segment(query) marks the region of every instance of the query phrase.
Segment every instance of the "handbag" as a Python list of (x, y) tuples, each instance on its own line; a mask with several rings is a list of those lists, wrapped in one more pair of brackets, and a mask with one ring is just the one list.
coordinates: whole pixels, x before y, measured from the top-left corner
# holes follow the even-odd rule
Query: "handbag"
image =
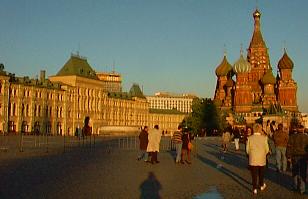
[(188, 148), (190, 151), (193, 147), (193, 144), (190, 142), (188, 142)]

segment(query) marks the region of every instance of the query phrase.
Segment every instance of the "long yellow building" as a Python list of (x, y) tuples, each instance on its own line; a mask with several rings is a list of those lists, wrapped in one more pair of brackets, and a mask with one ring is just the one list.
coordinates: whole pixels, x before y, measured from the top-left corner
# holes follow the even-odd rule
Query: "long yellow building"
[(31, 79), (27, 77), (15, 77), (15, 75), (6, 72), (2, 64), (0, 68), (0, 131), (17, 133), (22, 132), (28, 133), (32, 132), (56, 135), (73, 135), (77, 127), (83, 127), (84, 117), (89, 116), (91, 119), (93, 133), (100, 134), (100, 130), (104, 127), (133, 127), (138, 128), (146, 125), (151, 127), (157, 123), (161, 130), (172, 132), (176, 130), (178, 125), (186, 115), (180, 112), (169, 112), (150, 109), (148, 102), (137, 84), (133, 85), (129, 92), (121, 92), (121, 78), (119, 74), (114, 75), (109, 82), (107, 78), (102, 77), (103, 73), (96, 73), (88, 63), (86, 58), (76, 55), (71, 55), (70, 59), (63, 66), (56, 75), (45, 78), (45, 71), (41, 71), (39, 79)]

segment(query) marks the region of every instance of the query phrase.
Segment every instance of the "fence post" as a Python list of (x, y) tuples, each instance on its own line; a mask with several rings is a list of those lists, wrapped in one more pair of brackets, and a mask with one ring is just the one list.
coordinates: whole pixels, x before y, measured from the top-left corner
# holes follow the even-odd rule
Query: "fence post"
[(40, 148), (41, 142), (40, 143), (41, 139), (41, 135), (39, 133), (38, 138), (38, 148)]
[(134, 136), (135, 140), (135, 145), (134, 149), (137, 149), (137, 136)]
[(85, 139), (85, 135), (83, 135), (82, 138), (82, 147), (84, 147)]
[(6, 152), (8, 151), (8, 145), (9, 147), (8, 142), (8, 135), (7, 137), (3, 131), (3, 135), (0, 135), (0, 137), (2, 140), (3, 141), (0, 140), (0, 150), (4, 150), (2, 151)]
[(49, 135), (47, 133), (46, 138), (46, 153), (48, 153), (48, 146), (49, 144), (48, 139)]
[(89, 142), (90, 146), (89, 145), (91, 151), (92, 147), (92, 144), (91, 146), (92, 140), (92, 135), (88, 136), (90, 137), (90, 144)]
[(194, 140), (194, 154), (196, 158), (197, 156), (198, 150), (198, 146), (197, 141), (198, 143), (198, 137), (195, 137)]
[(65, 132), (63, 137), (64, 151), (65, 154), (66, 150), (66, 143), (65, 136), (66, 138), (65, 134)]
[(23, 152), (23, 134), (24, 133), (20, 132), (20, 152)]
[(95, 146), (96, 142), (95, 144), (96, 138), (95, 134), (94, 133), (93, 142), (93, 147), (95, 150)]
[(78, 135), (78, 146), (80, 149), (81, 145), (81, 135)]

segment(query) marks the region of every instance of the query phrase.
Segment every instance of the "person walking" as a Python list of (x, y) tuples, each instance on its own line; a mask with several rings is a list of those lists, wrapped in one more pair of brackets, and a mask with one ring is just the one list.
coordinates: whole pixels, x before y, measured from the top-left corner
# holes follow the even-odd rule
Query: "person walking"
[(191, 155), (190, 157), (191, 151), (191, 143), (192, 137), (189, 132), (187, 128), (185, 128), (183, 132), (182, 139), (182, 148), (181, 159), (181, 163), (184, 164), (184, 160), (185, 159), (184, 157), (186, 153), (186, 162), (189, 164), (191, 164)]
[(231, 128), (230, 126), (228, 127), (223, 131), (222, 138), (222, 144), (224, 154), (226, 152), (227, 152), (228, 147), (231, 137)]
[(276, 154), (276, 160), (277, 168), (277, 172), (286, 172), (287, 167), (286, 148), (288, 143), (289, 137), (289, 136), (288, 132), (284, 131), (282, 122), (279, 125), (278, 123), (278, 128), (273, 135), (273, 139), (275, 144)]
[(159, 161), (157, 159), (157, 155), (159, 151), (159, 149), (161, 138), (162, 133), (159, 130), (159, 126), (155, 124), (154, 129), (149, 130), (148, 139), (147, 152), (149, 152), (151, 157), (151, 162), (152, 164), (159, 163)]
[(306, 193), (305, 192), (305, 186), (307, 171), (307, 157), (308, 139), (308, 135), (304, 134), (304, 128), (303, 126), (299, 126), (296, 130), (294, 134), (291, 135), (287, 146), (287, 150), (286, 153), (287, 157), (291, 159), (292, 165), (292, 174), (294, 182), (294, 189), (302, 194)]
[(264, 173), (266, 162), (266, 157), (269, 151), (268, 141), (266, 136), (262, 135), (262, 127), (260, 124), (256, 123), (253, 127), (253, 133), (252, 135), (248, 137), (246, 149), (246, 153), (248, 154), (249, 158), (249, 163), (251, 172), (253, 189), (253, 194), (257, 194), (258, 190), (259, 187), (262, 192), (266, 187), (266, 185), (264, 182)]
[(177, 153), (175, 163), (180, 163), (181, 159), (182, 147), (182, 135), (183, 135), (182, 131), (182, 127), (180, 126), (178, 126), (178, 130), (174, 132), (172, 139), (175, 144), (176, 148), (176, 155)]
[(140, 153), (137, 159), (140, 160), (144, 159), (144, 161), (147, 161), (148, 157), (147, 153), (146, 150), (147, 152), (148, 138), (148, 128), (149, 127), (145, 126), (144, 127), (141, 131), (139, 135), (139, 143)]

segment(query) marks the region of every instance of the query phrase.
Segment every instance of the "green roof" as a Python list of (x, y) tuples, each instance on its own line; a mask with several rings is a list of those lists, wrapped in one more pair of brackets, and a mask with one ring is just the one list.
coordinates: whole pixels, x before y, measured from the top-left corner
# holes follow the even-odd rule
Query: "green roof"
[(143, 98), (146, 99), (141, 90), (139, 86), (140, 85), (134, 84), (133, 85), (131, 88), (129, 92), (108, 92), (108, 97), (113, 98), (119, 99), (123, 99), (132, 100), (133, 97)]
[(0, 63), (0, 75), (6, 76), (7, 75), (5, 70), (4, 69), (4, 64), (2, 63)]
[(179, 111), (175, 109), (149, 109), (150, 114), (151, 113), (162, 114), (184, 114), (182, 115), (186, 114), (186, 113)]
[(132, 99), (130, 95), (126, 92), (108, 92), (108, 97), (112, 98), (121, 99), (125, 99), (130, 100)]
[(143, 95), (143, 93), (140, 88), (138, 84), (133, 84), (129, 92), (129, 93), (132, 97), (145, 98), (143, 99), (147, 98)]
[(78, 55), (71, 55), (70, 59), (69, 59), (57, 74), (57, 76), (67, 76), (74, 75), (98, 80), (98, 79), (95, 72), (89, 64), (88, 65), (87, 59)]

